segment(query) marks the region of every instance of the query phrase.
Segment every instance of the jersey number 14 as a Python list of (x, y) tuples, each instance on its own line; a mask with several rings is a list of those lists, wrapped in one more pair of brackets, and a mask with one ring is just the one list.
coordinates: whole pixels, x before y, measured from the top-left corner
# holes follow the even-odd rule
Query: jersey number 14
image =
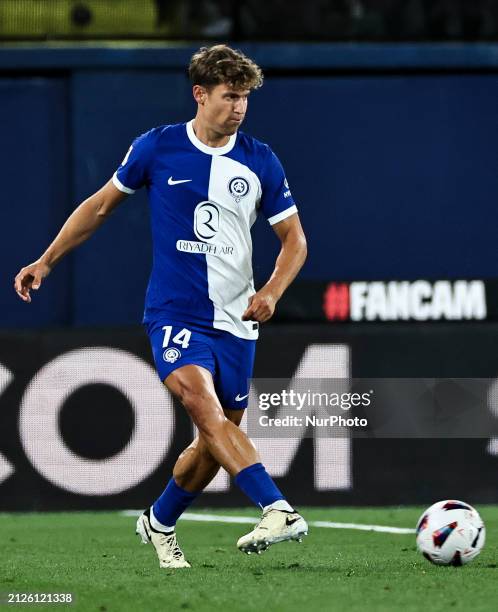
[[(176, 334), (172, 339), (172, 342), (181, 345), (184, 349), (188, 348), (191, 336), (191, 331), (185, 328), (184, 328)], [(173, 326), (168, 325), (161, 328), (165, 331), (163, 342), (163, 348), (168, 347), (173, 329)]]

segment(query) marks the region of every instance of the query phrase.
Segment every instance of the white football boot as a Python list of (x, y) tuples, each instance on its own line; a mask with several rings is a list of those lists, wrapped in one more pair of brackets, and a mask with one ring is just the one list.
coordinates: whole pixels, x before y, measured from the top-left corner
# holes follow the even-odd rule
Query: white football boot
[(270, 509), (264, 513), (260, 521), (251, 532), (241, 537), (237, 543), (237, 547), (243, 552), (250, 554), (254, 552), (260, 554), (267, 549), (270, 545), (280, 542), (290, 540), (302, 541), (302, 537), (307, 535), (308, 529), (308, 525), (302, 516), (295, 511), (291, 512), (274, 509)]
[(174, 531), (168, 534), (160, 532), (153, 528), (150, 521), (150, 507), (138, 518), (136, 525), (136, 534), (139, 535), (143, 544), (152, 543), (157, 553), (159, 560), (159, 564), (161, 568), (190, 568), (191, 566), (185, 558), (184, 555), (177, 542), (176, 535)]

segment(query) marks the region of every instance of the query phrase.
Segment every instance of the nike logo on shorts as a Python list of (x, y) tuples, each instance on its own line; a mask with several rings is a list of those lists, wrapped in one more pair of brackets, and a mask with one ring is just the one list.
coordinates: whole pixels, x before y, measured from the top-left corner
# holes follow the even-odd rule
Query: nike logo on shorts
[(237, 394), (236, 398), (235, 396), (235, 401), (240, 402), (238, 401), (243, 401), (245, 399), (249, 396), (249, 394), (243, 395), (245, 396), (240, 396), (240, 394)]
[(192, 181), (192, 179), (188, 179), (174, 180), (172, 176), (170, 176), (168, 180), (168, 185), (175, 185)]

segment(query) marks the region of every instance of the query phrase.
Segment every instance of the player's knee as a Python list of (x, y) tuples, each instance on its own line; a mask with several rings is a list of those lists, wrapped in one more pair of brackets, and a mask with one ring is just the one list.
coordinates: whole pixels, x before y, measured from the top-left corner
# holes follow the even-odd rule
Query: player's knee
[(179, 399), (183, 406), (190, 412), (196, 412), (202, 410), (205, 406), (216, 402), (216, 399), (210, 390), (204, 387), (192, 387), (188, 385), (184, 385), (180, 390)]
[(226, 419), (215, 395), (208, 389), (202, 388), (196, 389), (185, 387), (179, 399), (184, 406), (201, 433), (208, 436), (216, 435), (217, 431), (222, 428), (223, 424)]
[(210, 452), (211, 444), (226, 436), (226, 431), (225, 424), (227, 423), (227, 419), (222, 415), (216, 415), (216, 418), (202, 418), (198, 421), (197, 426), (202, 435), (206, 445), (206, 449)]

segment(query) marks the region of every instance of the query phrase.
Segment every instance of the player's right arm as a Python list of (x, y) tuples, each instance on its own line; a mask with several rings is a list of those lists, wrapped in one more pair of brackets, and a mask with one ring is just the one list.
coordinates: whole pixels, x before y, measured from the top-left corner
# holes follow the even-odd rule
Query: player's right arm
[(69, 217), (52, 243), (38, 260), (21, 269), (15, 278), (14, 287), (17, 294), (24, 302), (31, 302), (30, 289), (38, 290), (43, 280), (50, 273), (53, 268), (67, 253), (86, 240), (100, 227), (126, 195), (113, 184), (111, 179), (99, 190), (80, 204)]

